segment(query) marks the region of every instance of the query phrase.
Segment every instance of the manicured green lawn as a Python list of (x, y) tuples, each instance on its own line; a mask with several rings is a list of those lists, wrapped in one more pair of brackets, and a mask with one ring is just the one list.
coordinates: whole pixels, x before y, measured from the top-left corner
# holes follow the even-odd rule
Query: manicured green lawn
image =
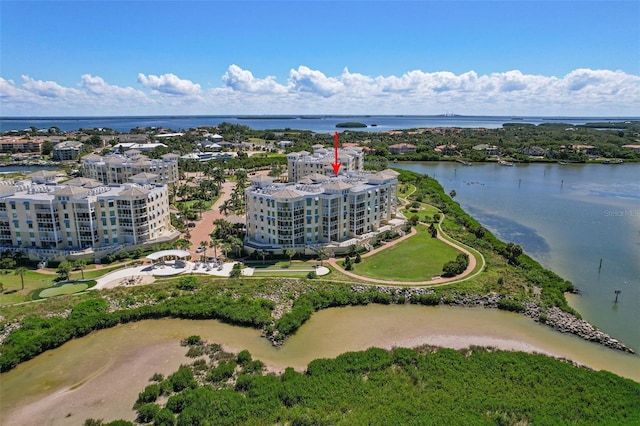
[(424, 281), (440, 275), (444, 264), (455, 259), (459, 251), (435, 238), (431, 238), (425, 226), (417, 226), (418, 234), (398, 244), (370, 257), (364, 258), (360, 264), (354, 264), (353, 272), (359, 275), (387, 280), (418, 281)]
[(24, 275), (24, 290), (21, 289), (22, 285), (20, 276), (14, 274), (14, 270), (8, 270), (0, 275), (0, 281), (3, 285), (5, 293), (0, 294), (0, 305), (4, 305), (22, 302), (30, 300), (29, 295), (35, 290), (48, 287), (52, 285), (57, 275), (49, 275), (42, 274), (29, 270)]
[(254, 261), (245, 263), (246, 266), (254, 268), (258, 271), (287, 271), (288, 269), (295, 270), (302, 270), (309, 271), (314, 270), (314, 267), (319, 263), (316, 261), (292, 261), (291, 266), (288, 260), (273, 261), (265, 260), (264, 265), (261, 260), (257, 260), (259, 261)]
[(179, 207), (185, 205), (193, 209), (193, 205), (199, 201), (203, 202), (205, 207), (203, 211), (206, 211), (210, 209), (212, 204), (216, 201), (206, 200), (190, 200), (188, 201), (179, 201), (175, 203), (176, 207), (181, 208)]
[(66, 283), (62, 285), (54, 287), (47, 288), (41, 291), (38, 296), (41, 298), (46, 298), (60, 295), (77, 293), (78, 292), (85, 290), (89, 287), (88, 283), (84, 282), (80, 282), (76, 283)]
[[(434, 214), (439, 212), (437, 208), (427, 204), (421, 203), (419, 209), (407, 208), (403, 209), (402, 212), (405, 217), (410, 218), (416, 214), (421, 222), (428, 222), (426, 223), (432, 222)], [(411, 211), (415, 209), (417, 211)]]

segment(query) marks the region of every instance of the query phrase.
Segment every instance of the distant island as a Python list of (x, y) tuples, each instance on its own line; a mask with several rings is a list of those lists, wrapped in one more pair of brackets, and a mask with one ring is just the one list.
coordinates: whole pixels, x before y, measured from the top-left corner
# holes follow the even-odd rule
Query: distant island
[(366, 124), (358, 122), (340, 122), (342, 123), (338, 123), (334, 126), (337, 128), (366, 128), (367, 126)]

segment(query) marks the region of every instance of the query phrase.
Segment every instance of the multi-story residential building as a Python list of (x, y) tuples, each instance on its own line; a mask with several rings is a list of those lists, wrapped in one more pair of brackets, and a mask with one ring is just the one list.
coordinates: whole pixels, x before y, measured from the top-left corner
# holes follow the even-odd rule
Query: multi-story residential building
[(95, 154), (91, 154), (84, 156), (81, 160), (81, 168), (83, 176), (97, 180), (106, 185), (113, 184), (122, 184), (129, 181), (132, 176), (142, 173), (151, 173), (157, 176), (157, 182), (165, 184), (171, 188), (177, 183), (179, 178), (178, 169), (178, 155), (171, 153), (163, 155), (160, 159), (151, 159), (136, 150), (129, 150), (124, 155), (118, 154), (103, 157)]
[(56, 161), (73, 160), (77, 159), (81, 152), (84, 146), (83, 142), (75, 141), (63, 141), (53, 146), (52, 155), (52, 159)]
[(4, 249), (23, 250), (33, 259), (62, 260), (70, 256), (99, 258), (128, 246), (137, 246), (170, 240), (179, 234), (170, 225), (168, 186), (163, 184), (137, 183), (114, 184), (107, 186), (93, 179), (76, 178), (59, 185), (54, 183), (42, 184), (27, 181), (19, 182), (6, 181), (0, 182), (0, 246)]
[(44, 140), (39, 138), (23, 137), (16, 137), (11, 136), (7, 137), (0, 137), (0, 153), (40, 153), (41, 151), (42, 144)]
[[(334, 149), (326, 148), (319, 144), (313, 146), (313, 154), (305, 151), (287, 154), (288, 170), (288, 182), (296, 182), (303, 177), (313, 173), (316, 173), (328, 176), (333, 176), (334, 172), (331, 164), (335, 162), (335, 153)], [(338, 159), (341, 164), (340, 173), (346, 174), (351, 171), (359, 171), (363, 170), (364, 162), (364, 153), (361, 147), (338, 148)]]
[(402, 143), (398, 144), (390, 145), (388, 148), (390, 154), (405, 154), (416, 153), (417, 148), (415, 145), (407, 143)]
[(389, 169), (379, 172), (361, 172), (353, 171), (333, 178), (317, 173), (311, 174), (293, 183), (274, 183), (272, 179), (261, 175), (251, 179), (251, 186), (245, 190), (247, 231), (245, 241), (246, 250), (266, 250), (280, 252), (289, 249), (311, 253), (322, 245), (335, 253), (345, 251), (353, 244), (362, 244), (379, 232), (399, 226), (406, 221), (396, 217), (398, 173)]

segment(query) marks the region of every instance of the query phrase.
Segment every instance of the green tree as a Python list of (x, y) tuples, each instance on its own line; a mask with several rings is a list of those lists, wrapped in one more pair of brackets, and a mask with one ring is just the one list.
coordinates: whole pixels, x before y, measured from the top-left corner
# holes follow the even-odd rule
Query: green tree
[(265, 250), (259, 250), (256, 252), (258, 256), (262, 258), (262, 263), (264, 266), (265, 262), (265, 259), (269, 252)]
[(7, 257), (3, 257), (0, 261), (0, 268), (3, 269), (11, 269), (15, 267), (16, 263), (16, 262), (13, 258)]
[(59, 276), (61, 280), (69, 280), (70, 273), (73, 269), (73, 266), (71, 262), (67, 261), (62, 261), (59, 265), (56, 271)]
[(457, 194), (455, 190), (451, 190), (449, 193), (449, 194), (451, 198), (455, 198), (455, 197)]
[(514, 265), (518, 265), (518, 258), (523, 252), (523, 251), (520, 245), (510, 242), (505, 246), (504, 250), (504, 254), (510, 264)]
[(289, 260), (289, 265), (291, 265), (292, 261), (292, 259), (295, 255), (296, 254), (296, 250), (292, 249), (287, 249), (285, 253), (288, 256)]
[(21, 289), (24, 290), (24, 276), (28, 270), (27, 269), (26, 267), (21, 266), (17, 268), (16, 268), (14, 272), (15, 274), (20, 276), (21, 282)]
[(53, 149), (53, 145), (51, 141), (44, 141), (41, 146), (41, 154), (46, 156), (51, 154)]
[(73, 268), (76, 270), (80, 270), (81, 272), (82, 279), (84, 279), (84, 271), (86, 268), (87, 264), (86, 260), (82, 259), (76, 259), (73, 264)]
[(326, 249), (323, 245), (316, 250), (317, 257), (320, 262), (320, 266), (324, 265), (323, 264), (323, 260), (329, 259), (328, 258), (328, 257)]

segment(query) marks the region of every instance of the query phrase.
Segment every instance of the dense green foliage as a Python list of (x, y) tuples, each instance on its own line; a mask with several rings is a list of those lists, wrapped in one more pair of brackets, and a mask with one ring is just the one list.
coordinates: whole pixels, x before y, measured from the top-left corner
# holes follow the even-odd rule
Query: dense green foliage
[(442, 186), (434, 179), (427, 176), (404, 170), (397, 170), (400, 174), (399, 178), (400, 182), (413, 184), (417, 188), (410, 198), (421, 202), (426, 202), (440, 209), (448, 219), (443, 222), (442, 226), (446, 233), (466, 244), (481, 251), (487, 258), (492, 254), (501, 256), (509, 265), (505, 266), (510, 274), (520, 275), (529, 285), (538, 287), (542, 290), (540, 296), (542, 304), (549, 306), (556, 306), (566, 311), (577, 314), (573, 309), (568, 306), (564, 293), (575, 290), (573, 285), (553, 272), (544, 268), (537, 262), (522, 252), (520, 247), (512, 243), (506, 243), (500, 240), (487, 230), (476, 220), (464, 211), (456, 201), (446, 194)]
[[(311, 362), (303, 374), (288, 368), (280, 375), (266, 374), (259, 371), (248, 374), (239, 368), (229, 375), (224, 383), (196, 385), (192, 382), (180, 390), (168, 390), (169, 397), (164, 408), (151, 402), (138, 407), (138, 419), (159, 424), (176, 419), (178, 425), (210, 424), (225, 425), (256, 424), (326, 425), (369, 424), (393, 425), (404, 424), (471, 424), (475, 425), (538, 424), (604, 424), (631, 425), (640, 423), (640, 384), (605, 372), (597, 372), (540, 355), (473, 348), (459, 352), (448, 349), (433, 350), (429, 348), (418, 350), (399, 348), (390, 351), (372, 348), (362, 352), (349, 352), (332, 359), (319, 359)], [(196, 363), (190, 368), (208, 377), (224, 365), (229, 373), (236, 364), (232, 361), (212, 362), (208, 364)], [(189, 366), (182, 366), (179, 371), (191, 378)]]
[(342, 123), (338, 123), (334, 126), (337, 128), (365, 128), (368, 126), (364, 123), (358, 122), (340, 122)]
[(184, 294), (177, 298), (163, 300), (154, 305), (146, 305), (130, 309), (117, 310), (113, 312), (107, 312), (107, 302), (101, 299), (93, 299), (77, 304), (67, 318), (59, 317), (42, 318), (31, 316), (23, 320), (20, 328), (9, 335), (3, 343), (0, 358), (0, 371), (7, 371), (19, 363), (29, 359), (49, 349), (56, 348), (72, 338), (83, 336), (94, 330), (112, 327), (118, 324), (147, 319), (170, 317), (193, 319), (217, 319), (233, 324), (260, 328), (271, 322), (271, 311), (274, 306), (273, 302), (259, 298), (251, 299), (244, 297), (238, 298), (218, 295), (205, 291), (189, 294)]

